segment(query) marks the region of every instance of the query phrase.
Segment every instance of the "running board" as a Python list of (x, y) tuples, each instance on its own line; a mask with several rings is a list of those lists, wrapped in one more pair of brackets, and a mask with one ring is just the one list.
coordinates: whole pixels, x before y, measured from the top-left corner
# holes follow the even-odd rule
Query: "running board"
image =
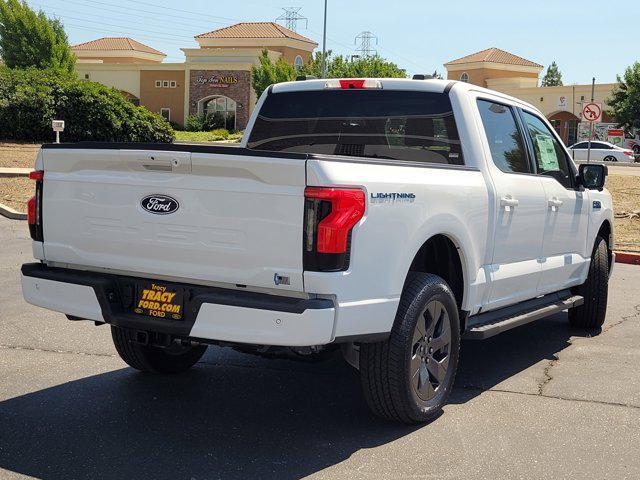
[(565, 310), (582, 305), (584, 301), (583, 296), (573, 295), (568, 289), (557, 293), (550, 294), (497, 310), (479, 314), (469, 318), (468, 328), (463, 337), (464, 339), (483, 340), (503, 332)]

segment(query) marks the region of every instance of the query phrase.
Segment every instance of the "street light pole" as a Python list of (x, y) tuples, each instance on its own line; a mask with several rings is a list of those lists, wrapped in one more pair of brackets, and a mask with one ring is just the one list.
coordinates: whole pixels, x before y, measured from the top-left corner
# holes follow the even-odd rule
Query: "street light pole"
[(321, 67), (321, 77), (324, 78), (326, 77), (326, 42), (327, 20), (327, 0), (325, 0), (324, 5), (324, 17), (323, 40), (322, 62)]

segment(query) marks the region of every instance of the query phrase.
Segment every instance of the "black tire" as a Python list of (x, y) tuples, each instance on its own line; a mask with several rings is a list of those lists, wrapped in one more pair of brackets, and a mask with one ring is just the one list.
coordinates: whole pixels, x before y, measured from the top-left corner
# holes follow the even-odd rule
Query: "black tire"
[[(458, 310), (453, 294), (444, 280), (436, 275), (411, 272), (406, 281), (390, 336), (386, 341), (361, 345), (359, 362), (361, 382), (366, 402), (374, 413), (384, 418), (405, 423), (417, 423), (429, 421), (437, 416), (446, 402), (453, 386), (457, 369), (460, 345), (460, 328)], [(449, 334), (449, 343), (444, 345), (447, 330)], [(419, 320), (424, 331), (416, 330)], [(438, 313), (438, 304), (447, 315)], [(436, 312), (431, 314), (427, 307)], [(427, 341), (429, 331), (433, 332)]]
[(604, 159), (605, 162), (617, 162), (617, 158), (613, 156), (606, 156)]
[(587, 279), (583, 284), (574, 289), (575, 293), (584, 297), (584, 305), (570, 309), (568, 317), (571, 325), (575, 327), (594, 329), (601, 327), (605, 319), (607, 307), (609, 270), (609, 261), (606, 241), (602, 237), (598, 236), (595, 242)]
[(187, 370), (200, 360), (207, 349), (207, 345), (185, 346), (174, 344), (165, 348), (139, 344), (132, 341), (136, 331), (119, 327), (111, 326), (112, 339), (119, 355), (130, 367), (141, 371), (151, 373), (179, 373)]

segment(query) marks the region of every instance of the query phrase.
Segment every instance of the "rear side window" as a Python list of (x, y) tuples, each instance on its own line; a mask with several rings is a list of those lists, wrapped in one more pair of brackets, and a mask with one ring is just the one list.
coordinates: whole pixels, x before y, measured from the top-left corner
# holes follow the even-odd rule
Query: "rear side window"
[(523, 139), (516, 122), (514, 114), (511, 108), (500, 104), (484, 100), (478, 100), (478, 107), (488, 142), (492, 158), (497, 167), (504, 172), (530, 173), (531, 169), (525, 153)]
[(279, 93), (268, 96), (260, 111), (248, 140), (248, 148), (258, 150), (353, 156), (405, 161), (463, 165), (463, 158), (460, 141), (450, 101), (448, 95), (439, 93), (384, 90), (362, 90), (346, 89)]

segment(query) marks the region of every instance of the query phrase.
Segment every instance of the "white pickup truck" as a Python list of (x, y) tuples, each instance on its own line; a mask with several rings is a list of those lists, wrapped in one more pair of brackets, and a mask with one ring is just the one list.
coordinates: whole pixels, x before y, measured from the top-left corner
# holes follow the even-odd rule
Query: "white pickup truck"
[(373, 412), (400, 422), (419, 422), (431, 419), (446, 401), (454, 382), (462, 337), (479, 340), (566, 309), (572, 326), (599, 328), (606, 312), (608, 276), (614, 263), (611, 196), (603, 187), (607, 171), (604, 165), (574, 165), (557, 134), (537, 109), (516, 99), (465, 83), (417, 79), (349, 79), (345, 80), (305, 80), (273, 85), (260, 98), (240, 146), (83, 143), (43, 145), (35, 164), (36, 195), (29, 203), (29, 223), (36, 262), (22, 265), (23, 296), (29, 303), (67, 314), (68, 319), (110, 324), (116, 350), (131, 367), (151, 373), (183, 372), (198, 361), (209, 345), (222, 345), (269, 356), (308, 357), (338, 348), (360, 372), (365, 397)]

